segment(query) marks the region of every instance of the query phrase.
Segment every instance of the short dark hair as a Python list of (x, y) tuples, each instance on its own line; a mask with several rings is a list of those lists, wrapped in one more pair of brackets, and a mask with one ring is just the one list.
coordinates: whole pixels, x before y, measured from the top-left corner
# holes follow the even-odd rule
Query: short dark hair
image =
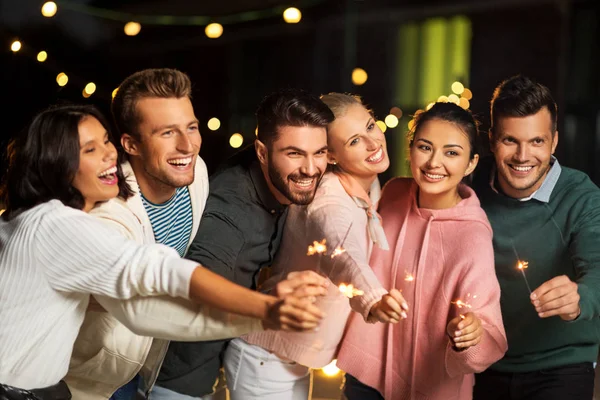
[(498, 119), (504, 117), (524, 117), (536, 114), (543, 108), (546, 107), (551, 115), (553, 134), (557, 128), (557, 105), (553, 98), (549, 89), (545, 86), (536, 82), (529, 78), (521, 75), (517, 75), (506, 80), (499, 84), (494, 91), (491, 101), (490, 114), (491, 112), (491, 125), (490, 134), (494, 134), (494, 126), (497, 125)]
[(277, 139), (278, 133), (278, 128), (286, 126), (294, 126), (298, 127), (302, 126), (325, 127), (334, 120), (334, 115), (327, 105), (316, 96), (300, 89), (284, 89), (271, 94), (262, 100), (256, 112), (257, 124), (257, 135), (258, 139), (270, 148), (273, 142)]
[(160, 69), (146, 69), (135, 73), (126, 78), (119, 86), (111, 104), (111, 109), (119, 134), (127, 133), (139, 140), (138, 126), (141, 121), (137, 108), (138, 101), (144, 98), (182, 98), (186, 97), (191, 99), (191, 82), (187, 74), (175, 69), (162, 68)]
[[(3, 215), (7, 220), (16, 211), (23, 211), (45, 202), (55, 199), (70, 207), (81, 209), (85, 206), (84, 196), (71, 184), (79, 167), (80, 145), (78, 128), (81, 121), (88, 117), (95, 117), (109, 133), (109, 137), (113, 140), (107, 120), (93, 105), (63, 105), (52, 107), (38, 114), (26, 130), (22, 131), (8, 146), (8, 168), (3, 185), (0, 189), (0, 201), (6, 205), (6, 211)], [(119, 195), (124, 200), (133, 194), (124, 178), (121, 166), (117, 162), (117, 171)]]
[(446, 103), (442, 102), (437, 102), (428, 110), (420, 113), (414, 117), (414, 125), (410, 133), (411, 137), (410, 144), (412, 147), (414, 137), (420, 128), (427, 122), (433, 120), (439, 120), (449, 122), (454, 124), (462, 130), (468, 136), (470, 147), (470, 160), (476, 155), (480, 153), (479, 136), (479, 123), (474, 117), (470, 111), (450, 102)]

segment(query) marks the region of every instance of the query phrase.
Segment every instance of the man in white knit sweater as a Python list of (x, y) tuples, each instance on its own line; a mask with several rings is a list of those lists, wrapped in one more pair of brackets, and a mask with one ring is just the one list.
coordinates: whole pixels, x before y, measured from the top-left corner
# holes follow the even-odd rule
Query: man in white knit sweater
[[(197, 230), (208, 194), (208, 180), (206, 167), (199, 155), (201, 137), (191, 101), (191, 85), (188, 76), (173, 69), (152, 69), (138, 72), (125, 79), (119, 88), (112, 105), (113, 116), (121, 134), (121, 143), (128, 160), (122, 165), (125, 176), (134, 193), (127, 201), (116, 199), (97, 207), (92, 213), (120, 231), (123, 235), (140, 243), (162, 243), (177, 250), (180, 256), (184, 255)], [(225, 313), (206, 307), (194, 306), (185, 301), (168, 298), (138, 298), (122, 301), (96, 296), (97, 301), (103, 307), (90, 307), (76, 343), (66, 381), (72, 392), (74, 400), (105, 399), (131, 399), (138, 386), (138, 373), (143, 376), (141, 390), (146, 395), (152, 387), (169, 342), (152, 338), (183, 340), (212, 340), (233, 337), (263, 329), (260, 321)]]

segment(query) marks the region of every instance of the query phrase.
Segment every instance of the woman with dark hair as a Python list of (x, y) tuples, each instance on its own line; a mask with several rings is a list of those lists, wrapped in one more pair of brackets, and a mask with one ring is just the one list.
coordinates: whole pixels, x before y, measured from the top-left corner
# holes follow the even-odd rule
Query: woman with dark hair
[(471, 113), (451, 103), (436, 103), (431, 109), (416, 116), (410, 148), (410, 164), (413, 178), (395, 178), (384, 187), (379, 206), (385, 232), (390, 244), (390, 252), (374, 249), (369, 263), (384, 287), (400, 289), (411, 309), (406, 320), (397, 325), (368, 325), (355, 315), (351, 317), (338, 357), (338, 367), (347, 372), (344, 392), (348, 400), (395, 399), (467, 400), (472, 398), (473, 373), (482, 371), (503, 356), (507, 347), (500, 309), (500, 289), (495, 275), (491, 227), (473, 190), (461, 182), (475, 170), (479, 158), (476, 146), (478, 128)]
[[(60, 106), (45, 111), (36, 116), (28, 130), (18, 137), (10, 147), (9, 166), (1, 195), (7, 207), (0, 221), (0, 379), (0, 399), (67, 399), (71, 397), (68, 388), (61, 380), (66, 374), (73, 345), (84, 317), (90, 294), (126, 299), (137, 295), (146, 296), (166, 295), (185, 298), (223, 310), (262, 319), (268, 327), (290, 329), (313, 329), (317, 324), (321, 313), (313, 306), (290, 295), (282, 300), (245, 289), (211, 272), (191, 261), (181, 259), (175, 250), (162, 245), (139, 245), (122, 237), (87, 212), (100, 202), (108, 201), (118, 195), (126, 197), (129, 191), (117, 162), (117, 153), (111, 141), (106, 121), (96, 109), (90, 106)], [(323, 284), (321, 279), (314, 278), (302, 282)]]

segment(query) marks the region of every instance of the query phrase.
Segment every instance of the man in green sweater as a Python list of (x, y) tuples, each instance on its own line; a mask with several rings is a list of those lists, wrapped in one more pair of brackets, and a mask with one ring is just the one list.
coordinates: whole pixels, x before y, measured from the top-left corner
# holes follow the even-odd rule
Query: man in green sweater
[[(508, 351), (504, 358), (476, 377), (474, 400), (551, 400), (592, 399), (594, 383), (593, 363), (597, 358), (600, 339), (600, 206), (600, 191), (583, 172), (560, 166), (553, 154), (558, 143), (557, 120), (557, 107), (548, 88), (520, 75), (502, 82), (496, 89), (491, 102), (491, 121), (490, 139), (493, 159), (481, 166), (473, 185), (493, 228), (496, 272), (501, 288), (501, 308), (508, 341)], [(528, 268), (519, 270), (519, 262)]]

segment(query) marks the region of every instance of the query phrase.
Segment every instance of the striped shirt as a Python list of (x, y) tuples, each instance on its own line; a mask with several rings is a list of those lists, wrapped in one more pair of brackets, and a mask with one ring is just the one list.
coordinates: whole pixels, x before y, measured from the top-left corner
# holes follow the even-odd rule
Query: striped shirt
[(156, 242), (174, 248), (182, 256), (184, 255), (190, 238), (193, 223), (191, 202), (188, 187), (181, 187), (176, 190), (175, 195), (165, 203), (161, 204), (154, 204), (141, 195), (142, 202), (149, 218), (152, 227)]

